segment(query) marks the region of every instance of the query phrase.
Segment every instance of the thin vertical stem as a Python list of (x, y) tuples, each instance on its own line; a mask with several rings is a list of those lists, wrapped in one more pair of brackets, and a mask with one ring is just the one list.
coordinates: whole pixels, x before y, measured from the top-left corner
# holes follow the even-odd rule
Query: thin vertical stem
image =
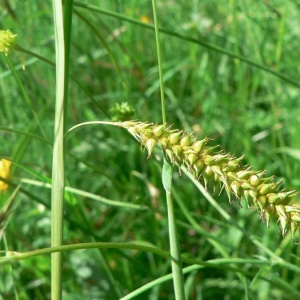
[(170, 192), (166, 192), (167, 203), (168, 215), (169, 237), (170, 241), (170, 251), (172, 259), (172, 267), (173, 279), (174, 287), (175, 299), (180, 300), (185, 299), (184, 286), (184, 282), (182, 270), (182, 266), (180, 252), (179, 243), (177, 235), (176, 224), (176, 220), (175, 216), (172, 196)]
[[(164, 162), (162, 176), (163, 185), (166, 192), (168, 215), (169, 236), (170, 242), (170, 252), (172, 259), (171, 263), (172, 267), (173, 278), (175, 299), (178, 300), (185, 300), (183, 277), (179, 244), (177, 234), (175, 219), (174, 209), (171, 191), (173, 169), (172, 166), (165, 157)], [(159, 76), (160, 84), (161, 100), (162, 114), (162, 118), (164, 125), (166, 122), (166, 112), (164, 92), (164, 87), (162, 65), (161, 52), (159, 34), (157, 12), (156, 0), (152, 0), (153, 11), (155, 32), (158, 63)]]
[(171, 191), (173, 166), (166, 158), (164, 158), (164, 163), (162, 173), (162, 179), (164, 188), (166, 192), (167, 205), (168, 215), (169, 239), (170, 239), (170, 253), (172, 258), (172, 262), (171, 262), (173, 278), (174, 289), (175, 299), (178, 300), (184, 300), (185, 298), (184, 285), (184, 281), (183, 277), (181, 260), (179, 243), (178, 241), (176, 225), (176, 221), (173, 202)]
[(165, 102), (164, 87), (163, 76), (162, 65), (161, 52), (159, 34), (158, 24), (157, 11), (156, 0), (152, 0), (153, 9), (154, 23), (155, 30), (156, 44), (157, 53), (158, 63), (159, 77), (160, 83), (161, 101), (162, 115), (162, 119), (163, 123), (166, 123), (166, 111)]
[[(64, 106), (64, 95), (65, 73), (65, 55), (64, 34), (63, 13), (62, 2), (59, 0), (53, 0), (53, 9), (55, 33), (56, 59), (56, 97), (55, 114), (54, 137), (52, 172), (52, 184), (51, 207), (51, 247), (62, 246), (63, 228), (63, 211), (64, 189)], [(51, 300), (58, 300), (62, 299), (62, 252), (58, 252), (51, 255)]]

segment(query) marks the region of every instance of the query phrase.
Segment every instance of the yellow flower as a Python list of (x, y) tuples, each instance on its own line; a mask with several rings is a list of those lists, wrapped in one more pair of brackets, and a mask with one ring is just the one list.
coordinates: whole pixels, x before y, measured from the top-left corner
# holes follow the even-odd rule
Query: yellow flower
[(4, 52), (6, 56), (9, 54), (9, 53), (14, 47), (17, 42), (17, 35), (13, 33), (9, 30), (0, 30), (0, 52)]
[[(0, 177), (7, 179), (9, 177), (9, 173), (10, 169), (11, 161), (8, 160), (4, 158), (2, 158), (2, 160), (0, 162)], [(0, 191), (1, 191), (5, 192), (8, 186), (8, 184), (0, 180)]]
[(141, 15), (143, 16), (139, 16), (141, 17), (139, 18), (141, 22), (146, 23), (150, 24), (148, 23), (150, 23), (150, 19), (145, 15)]

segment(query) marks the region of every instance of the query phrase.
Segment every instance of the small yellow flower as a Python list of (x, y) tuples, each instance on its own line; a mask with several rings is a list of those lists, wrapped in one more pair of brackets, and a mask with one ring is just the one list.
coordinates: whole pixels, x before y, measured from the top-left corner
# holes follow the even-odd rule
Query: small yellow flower
[(9, 54), (16, 44), (17, 42), (17, 35), (13, 33), (9, 30), (0, 30), (0, 52), (4, 52), (6, 56)]
[[(4, 158), (2, 158), (2, 160), (0, 162), (0, 177), (7, 179), (9, 176), (11, 161), (8, 160)], [(8, 186), (8, 184), (0, 180), (0, 191), (1, 191), (5, 192)]]
[(139, 18), (141, 22), (149, 24), (150, 23), (150, 19), (145, 15), (141, 15), (143, 16), (139, 16), (141, 17)]

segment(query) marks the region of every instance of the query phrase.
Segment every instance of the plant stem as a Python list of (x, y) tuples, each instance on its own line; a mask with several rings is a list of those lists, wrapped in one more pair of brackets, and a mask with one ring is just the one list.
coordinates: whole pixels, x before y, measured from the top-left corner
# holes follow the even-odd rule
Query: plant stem
[(173, 166), (165, 157), (163, 166), (162, 175), (163, 185), (166, 192), (167, 205), (168, 215), (169, 239), (170, 239), (170, 254), (172, 259), (171, 266), (172, 264), (173, 281), (174, 287), (175, 299), (180, 300), (184, 300), (185, 298), (182, 268), (180, 252), (179, 244), (177, 236), (176, 224), (175, 217), (173, 201), (171, 192), (172, 178)]
[[(53, 9), (55, 33), (56, 59), (56, 97), (55, 114), (54, 137), (53, 153), (52, 172), (52, 183), (51, 206), (51, 247), (62, 246), (63, 228), (63, 211), (64, 189), (64, 117), (64, 95), (65, 73), (65, 56), (64, 33), (63, 15), (62, 2), (59, 0), (53, 0)], [(58, 252), (51, 255), (51, 300), (60, 300), (62, 297), (62, 252)]]
[(161, 52), (159, 36), (158, 21), (157, 17), (157, 13), (156, 0), (152, 0), (153, 9), (154, 23), (155, 30), (156, 46), (157, 51), (158, 67), (159, 72), (160, 88), (161, 98), (162, 118), (163, 124), (167, 123), (166, 122), (166, 110), (165, 106), (164, 87), (163, 76), (162, 65)]
[(179, 244), (177, 236), (177, 232), (176, 227), (174, 210), (173, 201), (171, 193), (167, 191), (166, 194), (167, 199), (168, 219), (169, 232), (170, 244), (170, 251), (172, 259), (172, 268), (174, 288), (175, 295), (175, 299), (180, 300), (185, 299), (183, 274), (182, 272), (182, 268), (180, 252)]
[[(175, 299), (180, 300), (185, 300), (183, 277), (181, 261), (179, 245), (177, 234), (175, 219), (174, 209), (171, 191), (172, 182), (173, 168), (166, 158), (165, 152), (164, 154), (164, 161), (162, 175), (162, 179), (163, 183), (166, 193), (168, 216), (169, 237), (170, 241), (170, 252), (172, 259), (171, 263), (172, 267), (173, 279), (174, 287)], [(164, 125), (166, 122), (166, 107), (164, 93), (164, 86), (162, 66), (161, 50), (160, 46), (159, 31), (158, 23), (157, 12), (156, 0), (152, 0), (155, 33), (157, 54), (161, 97), (162, 119)]]

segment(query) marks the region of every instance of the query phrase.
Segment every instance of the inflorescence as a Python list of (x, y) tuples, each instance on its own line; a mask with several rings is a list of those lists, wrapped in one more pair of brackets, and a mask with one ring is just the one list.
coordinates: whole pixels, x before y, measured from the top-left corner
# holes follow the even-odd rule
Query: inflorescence
[(179, 167), (184, 166), (198, 179), (203, 178), (205, 187), (211, 182), (216, 183), (220, 183), (222, 189), (226, 191), (230, 203), (232, 203), (232, 194), (240, 201), (245, 200), (249, 208), (255, 205), (263, 222), (269, 227), (271, 217), (276, 215), (278, 219), (277, 224), (281, 234), (284, 236), (288, 230), (291, 230), (293, 240), (297, 231), (300, 231), (300, 203), (295, 203), (295, 197), (299, 194), (295, 190), (289, 191), (280, 188), (282, 181), (275, 181), (273, 176), (265, 178), (266, 170), (260, 171), (255, 171), (249, 166), (242, 166), (240, 163), (244, 156), (237, 158), (221, 150), (219, 146), (208, 146), (209, 138), (198, 140), (194, 133), (189, 134), (183, 131), (170, 129), (166, 124), (160, 125), (135, 121), (129, 121), (121, 123), (141, 144), (148, 151), (148, 158), (150, 158), (156, 145), (160, 145), (171, 162)]

